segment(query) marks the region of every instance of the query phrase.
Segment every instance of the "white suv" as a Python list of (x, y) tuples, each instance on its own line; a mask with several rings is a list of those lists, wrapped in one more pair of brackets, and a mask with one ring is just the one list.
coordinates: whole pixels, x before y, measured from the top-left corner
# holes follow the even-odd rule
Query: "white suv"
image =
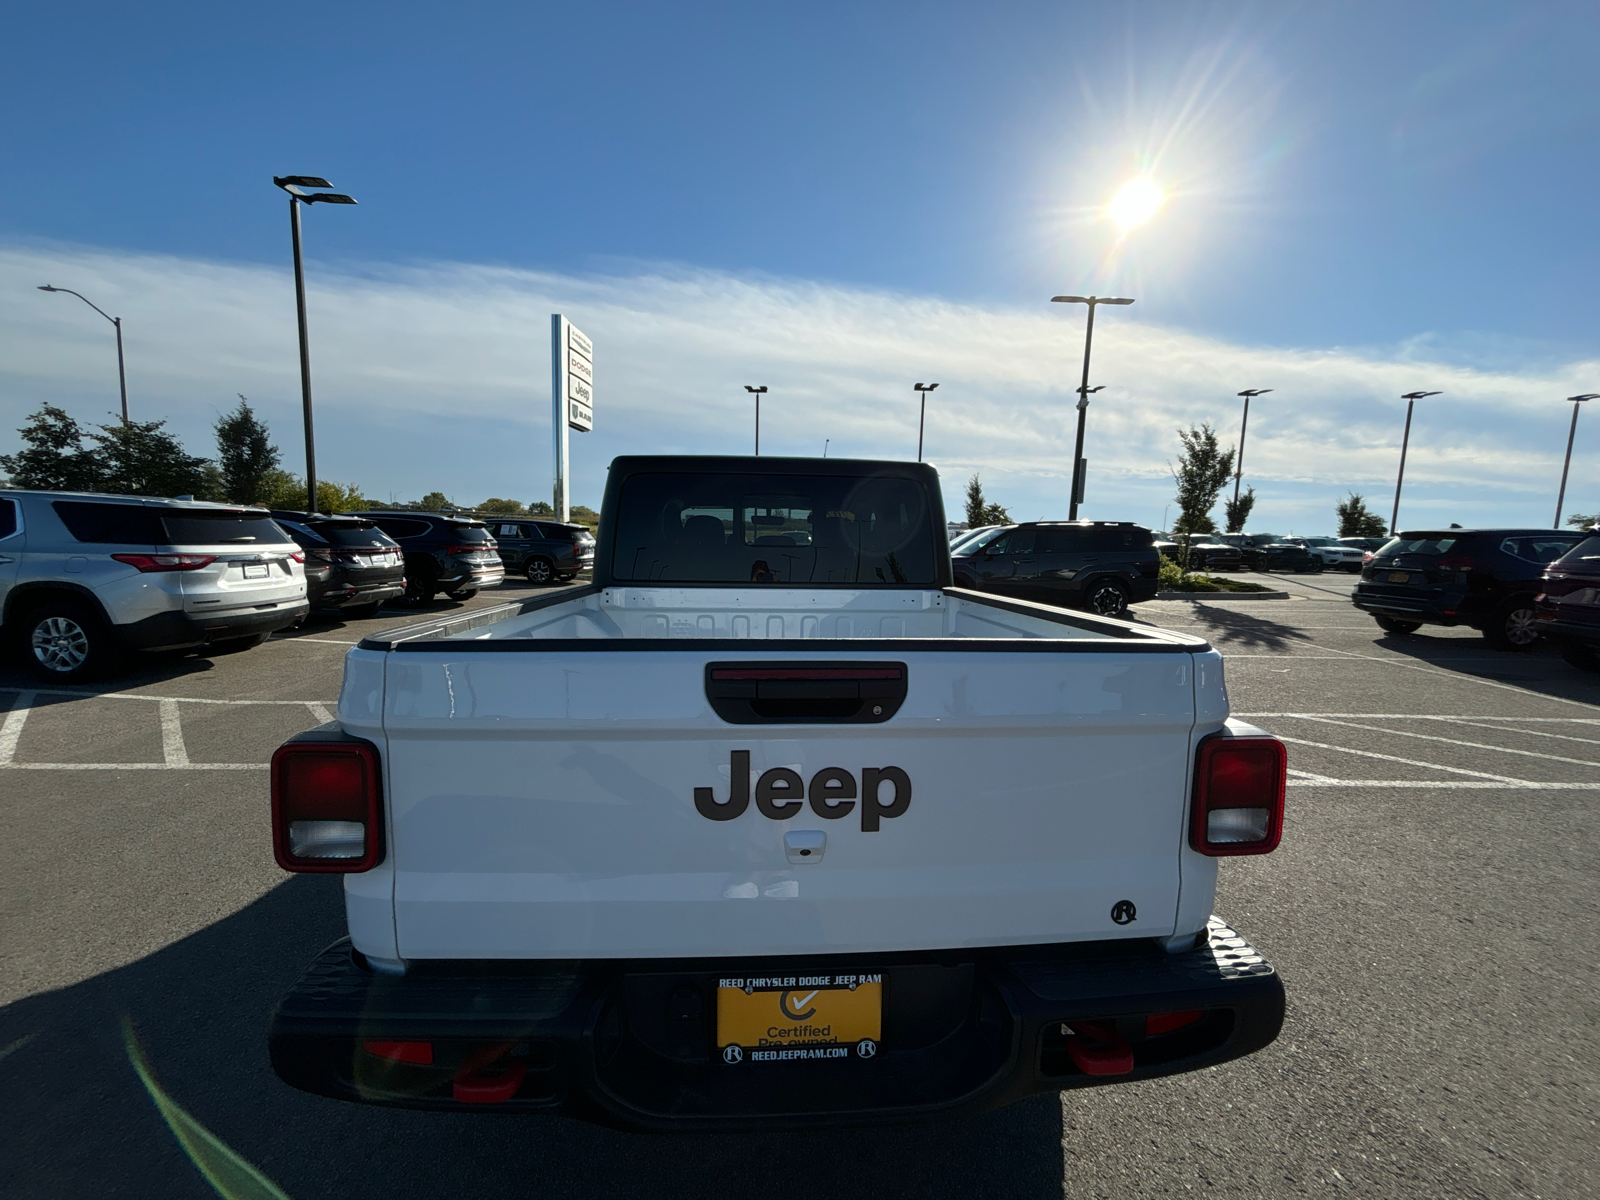
[(73, 682), (105, 668), (124, 650), (178, 649), (205, 645), (222, 652), (248, 648), (304, 618), (308, 605), (302, 553), (265, 510), (191, 501), (79, 493), (0, 490), (0, 602), (4, 636), (38, 675), (57, 683)]
[(1289, 537), (1282, 540), (1304, 546), (1314, 555), (1320, 557), (1327, 568), (1336, 569), (1340, 568), (1353, 573), (1360, 573), (1364, 555), (1362, 550), (1348, 546), (1338, 539), (1326, 536), (1306, 536), (1302, 537)]

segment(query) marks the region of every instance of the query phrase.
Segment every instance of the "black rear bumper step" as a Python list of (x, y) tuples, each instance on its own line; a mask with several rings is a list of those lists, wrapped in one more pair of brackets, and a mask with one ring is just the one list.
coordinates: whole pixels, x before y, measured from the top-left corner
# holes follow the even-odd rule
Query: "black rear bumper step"
[[(1152, 940), (771, 961), (784, 968), (881, 969), (884, 977), (883, 1040), (870, 1060), (853, 1054), (827, 1061), (725, 1063), (715, 1043), (717, 978), (761, 969), (759, 960), (656, 960), (427, 965), (399, 977), (373, 973), (344, 939), (328, 948), (280, 1003), (270, 1021), (269, 1044), (273, 1067), (282, 1080), (305, 1091), (352, 1101), (419, 1109), (497, 1111), (555, 1111), (617, 1127), (644, 1130), (801, 1128), (917, 1119), (985, 1111), (1045, 1091), (1146, 1079), (1198, 1069), (1249, 1054), (1275, 1040), (1286, 1002), (1281, 978), (1259, 953), (1216, 917), (1192, 950), (1167, 954)], [(1132, 1052), (1132, 1070), (1116, 1075), (1086, 1074), (1071, 1051), (1075, 1020), (1116, 1032)], [(486, 1062), (489, 1093), (504, 1080), (503, 1097), (490, 1104), (463, 1100), (462, 1078), (481, 1086)], [(399, 1061), (378, 1043), (428, 1043), (427, 1063)], [(1148, 1015), (1199, 1012), (1174, 1031), (1146, 1035)]]

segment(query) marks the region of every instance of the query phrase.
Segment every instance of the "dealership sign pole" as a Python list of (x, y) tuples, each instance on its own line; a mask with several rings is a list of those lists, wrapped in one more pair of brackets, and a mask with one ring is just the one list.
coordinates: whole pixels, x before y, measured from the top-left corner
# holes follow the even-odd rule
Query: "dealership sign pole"
[(552, 356), (554, 485), (553, 505), (557, 518), (564, 522), (570, 521), (569, 429), (587, 433), (592, 430), (592, 341), (560, 314), (552, 314)]

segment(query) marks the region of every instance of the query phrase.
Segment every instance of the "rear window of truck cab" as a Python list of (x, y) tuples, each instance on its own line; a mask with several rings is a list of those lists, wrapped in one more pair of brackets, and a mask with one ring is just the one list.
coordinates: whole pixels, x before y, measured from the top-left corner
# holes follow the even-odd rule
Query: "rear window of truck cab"
[(936, 553), (945, 547), (935, 533), (931, 505), (921, 484), (907, 479), (865, 476), (789, 476), (647, 473), (630, 476), (621, 487), (612, 568), (613, 578), (620, 581), (746, 584), (841, 584), (924, 586), (937, 583)]

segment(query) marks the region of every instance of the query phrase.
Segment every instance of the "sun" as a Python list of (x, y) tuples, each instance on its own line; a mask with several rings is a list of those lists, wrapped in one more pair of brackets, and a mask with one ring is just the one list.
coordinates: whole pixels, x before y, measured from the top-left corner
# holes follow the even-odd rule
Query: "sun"
[(1106, 215), (1125, 231), (1147, 222), (1159, 212), (1165, 200), (1165, 194), (1157, 184), (1148, 178), (1136, 178), (1123, 185), (1106, 205)]

